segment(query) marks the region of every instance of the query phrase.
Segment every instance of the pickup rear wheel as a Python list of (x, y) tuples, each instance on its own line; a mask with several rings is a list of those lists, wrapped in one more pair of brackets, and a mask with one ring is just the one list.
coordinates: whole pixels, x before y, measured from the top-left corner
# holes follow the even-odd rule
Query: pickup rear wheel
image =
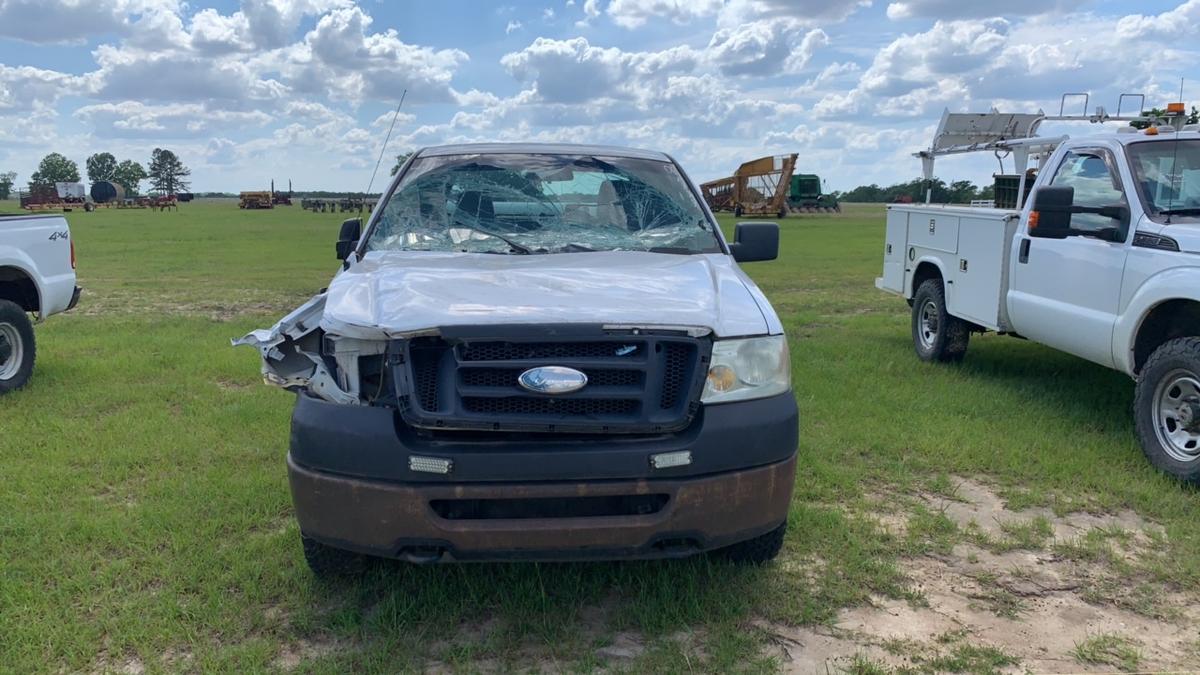
[(1168, 341), (1156, 349), (1146, 362), (1137, 382), (1134, 407), (1137, 434), (1144, 453), (1155, 467), (1181, 480), (1200, 484), (1200, 337), (1185, 337)]
[(942, 283), (939, 279), (927, 279), (918, 288), (913, 300), (912, 311), (912, 331), (914, 346), (918, 357), (924, 361), (953, 362), (962, 360), (967, 349), (969, 338), (969, 331), (966, 323), (948, 313)]
[(0, 299), (0, 395), (22, 387), (29, 379), (33, 370), (36, 353), (36, 347), (32, 325), (27, 314), (21, 307), (10, 301)]

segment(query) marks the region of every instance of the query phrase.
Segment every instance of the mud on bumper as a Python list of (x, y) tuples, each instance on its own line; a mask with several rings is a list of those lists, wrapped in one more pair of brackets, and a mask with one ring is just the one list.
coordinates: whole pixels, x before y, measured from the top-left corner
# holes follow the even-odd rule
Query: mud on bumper
[(297, 518), (303, 534), (328, 545), (372, 555), (422, 562), (481, 560), (592, 560), (678, 557), (715, 549), (766, 533), (785, 522), (794, 484), (796, 455), (768, 465), (703, 477), (581, 482), (477, 484), (405, 484), (365, 480), (321, 472), (298, 465), (289, 454), (288, 469)]

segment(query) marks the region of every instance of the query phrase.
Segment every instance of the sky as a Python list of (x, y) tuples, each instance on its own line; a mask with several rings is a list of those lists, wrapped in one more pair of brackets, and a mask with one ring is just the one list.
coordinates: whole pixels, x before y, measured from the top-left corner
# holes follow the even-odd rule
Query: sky
[[(699, 182), (729, 175), (741, 162), (767, 155), (799, 152), (798, 171), (822, 175), (827, 191), (908, 180), (921, 174), (912, 153), (928, 145), (942, 111), (1058, 112), (1063, 92), (1084, 92), (1113, 113), (1123, 92), (1144, 93), (1148, 107), (1174, 101), (1184, 76), (1186, 101), (1200, 102), (1200, 1), (970, 0), (443, 0), (432, 2), (377, 0), (232, 0), (195, 4), (171, 0), (0, 0), (0, 171), (15, 170), (23, 186), (44, 154), (60, 151), (83, 167), (86, 156), (102, 150), (147, 164), (154, 147), (170, 148), (191, 168), (193, 191), (241, 191), (293, 184), (297, 190), (366, 190), (402, 91), (408, 90), (374, 188), (378, 191), (395, 154), (430, 145), (474, 141), (545, 141), (614, 144), (667, 151)], [(939, 177), (987, 182), (998, 167), (995, 158), (976, 156), (939, 161)], [(1095, 124), (1047, 124), (1042, 133), (1096, 134)]]

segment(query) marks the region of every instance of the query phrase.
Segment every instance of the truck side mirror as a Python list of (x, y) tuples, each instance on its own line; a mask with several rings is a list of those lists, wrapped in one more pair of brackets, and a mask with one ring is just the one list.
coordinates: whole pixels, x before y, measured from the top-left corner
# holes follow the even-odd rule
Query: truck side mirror
[(1038, 189), (1034, 197), (1033, 208), (1028, 219), (1028, 234), (1032, 237), (1059, 239), (1067, 238), (1071, 233), (1071, 218), (1073, 210), (1074, 186), (1046, 186)]
[(335, 246), (337, 258), (344, 262), (355, 249), (361, 236), (361, 231), (362, 223), (361, 218), (353, 218), (345, 220), (341, 225), (339, 236)]
[(730, 251), (734, 259), (739, 262), (769, 261), (778, 258), (779, 242), (779, 227), (776, 223), (768, 222), (741, 222), (736, 224), (735, 229), (734, 242), (729, 245)]

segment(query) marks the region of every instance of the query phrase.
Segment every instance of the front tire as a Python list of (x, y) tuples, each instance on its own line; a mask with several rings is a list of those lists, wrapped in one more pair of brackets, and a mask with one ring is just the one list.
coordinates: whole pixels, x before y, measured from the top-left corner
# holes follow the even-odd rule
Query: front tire
[(356, 553), (332, 547), (305, 536), (301, 535), (301, 539), (305, 560), (312, 573), (319, 579), (329, 579), (356, 576), (365, 570), (365, 557)]
[(1193, 483), (1200, 483), (1200, 337), (1184, 337), (1168, 341), (1155, 350), (1142, 368), (1136, 387), (1134, 406), (1136, 432), (1143, 451), (1153, 466), (1178, 479)]
[(12, 301), (0, 300), (0, 395), (19, 389), (27, 383), (32, 374), (36, 355), (36, 348), (33, 327), (26, 312)]
[(965, 354), (969, 340), (969, 330), (966, 323), (948, 313), (941, 279), (927, 279), (919, 286), (914, 298), (912, 308), (912, 334), (915, 351), (921, 360), (929, 362), (954, 362), (961, 361)]
[(782, 548), (787, 526), (786, 521), (777, 528), (757, 537), (716, 550), (718, 556), (736, 564), (753, 565), (764, 565), (777, 557)]

